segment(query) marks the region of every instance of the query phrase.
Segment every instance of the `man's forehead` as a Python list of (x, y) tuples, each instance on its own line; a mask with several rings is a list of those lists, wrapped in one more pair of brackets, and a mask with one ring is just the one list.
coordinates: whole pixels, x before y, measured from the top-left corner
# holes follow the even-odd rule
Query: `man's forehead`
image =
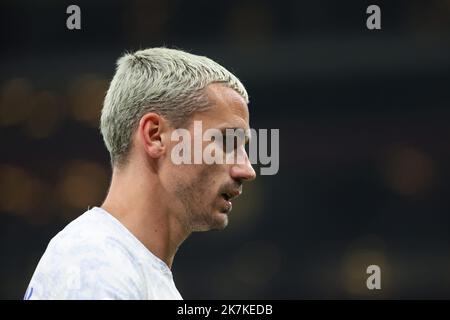
[(206, 89), (206, 93), (211, 103), (211, 108), (205, 111), (205, 115), (211, 120), (215, 122), (217, 126), (226, 126), (232, 128), (239, 128), (248, 129), (249, 125), (249, 114), (247, 105), (243, 97), (233, 89), (221, 84), (211, 84)]

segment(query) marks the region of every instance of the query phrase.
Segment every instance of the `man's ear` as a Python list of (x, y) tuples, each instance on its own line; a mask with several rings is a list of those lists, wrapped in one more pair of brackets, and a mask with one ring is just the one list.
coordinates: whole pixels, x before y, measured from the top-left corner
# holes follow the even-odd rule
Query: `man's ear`
[(155, 113), (146, 113), (140, 120), (138, 129), (140, 134), (142, 143), (145, 150), (148, 155), (153, 158), (158, 158), (164, 154), (166, 147), (164, 143), (162, 137), (166, 133), (167, 127), (167, 123), (164, 118), (159, 115)]

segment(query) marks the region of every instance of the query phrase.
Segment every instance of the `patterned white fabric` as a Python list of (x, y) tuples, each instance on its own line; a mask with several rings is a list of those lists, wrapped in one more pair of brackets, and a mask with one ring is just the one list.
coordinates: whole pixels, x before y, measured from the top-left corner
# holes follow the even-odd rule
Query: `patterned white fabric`
[(178, 300), (182, 298), (175, 285), (171, 271), (165, 263), (153, 254), (127, 229), (115, 218), (100, 207), (93, 207), (69, 224), (51, 240), (35, 271), (23, 299), (155, 299), (171, 299)]

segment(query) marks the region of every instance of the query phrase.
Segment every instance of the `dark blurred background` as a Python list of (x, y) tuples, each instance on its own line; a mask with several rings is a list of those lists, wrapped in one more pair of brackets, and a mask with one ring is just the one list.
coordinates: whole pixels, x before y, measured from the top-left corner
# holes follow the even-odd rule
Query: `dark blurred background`
[[(166, 46), (208, 56), (232, 71), (244, 82), (250, 94), (251, 128), (280, 128), (280, 170), (276, 176), (260, 176), (244, 189), (244, 195), (237, 200), (227, 231), (195, 234), (184, 243), (176, 257), (172, 273), (178, 288), (185, 299), (302, 298), (450, 298), (450, 0), (369, 1), (160, 1), (32, 1), (2, 0), (0, 8), (0, 299), (21, 299), (34, 270), (49, 241), (64, 225), (84, 212), (88, 206), (100, 205), (106, 194), (110, 175), (109, 158), (97, 127), (103, 98), (114, 72), (116, 59), (126, 51), (155, 46)], [(366, 267), (372, 264), (380, 265), (382, 289), (371, 291), (366, 288)], [(81, 7), (81, 30), (70, 31), (66, 27), (66, 9), (71, 3)], [(368, 30), (366, 9), (371, 3), (381, 6), (381, 30)]]

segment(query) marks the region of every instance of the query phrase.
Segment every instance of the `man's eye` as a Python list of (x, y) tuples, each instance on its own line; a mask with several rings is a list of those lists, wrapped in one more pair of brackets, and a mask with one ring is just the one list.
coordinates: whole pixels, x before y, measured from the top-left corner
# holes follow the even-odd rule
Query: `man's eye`
[(223, 146), (225, 150), (230, 151), (237, 149), (239, 141), (239, 140), (236, 136), (232, 135), (234, 136), (224, 136), (223, 141)]

